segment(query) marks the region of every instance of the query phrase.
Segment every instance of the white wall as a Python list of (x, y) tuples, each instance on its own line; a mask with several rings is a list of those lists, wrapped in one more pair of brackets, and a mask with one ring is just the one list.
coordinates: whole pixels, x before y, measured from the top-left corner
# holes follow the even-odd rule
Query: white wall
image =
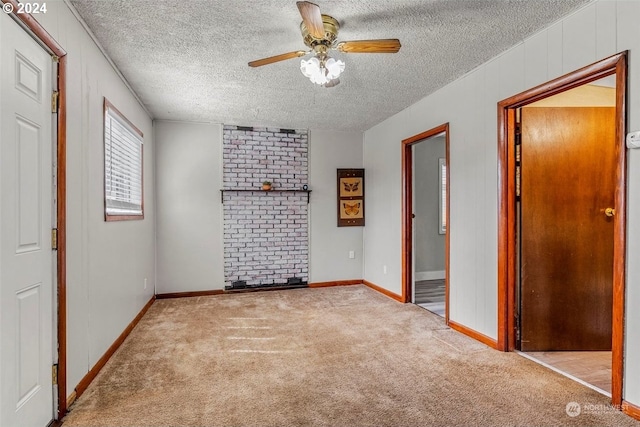
[(440, 174), (439, 159), (446, 156), (446, 146), (444, 137), (433, 137), (413, 145), (413, 153), (414, 165), (413, 169), (414, 185), (413, 198), (415, 219), (414, 220), (414, 262), (415, 280), (423, 280), (439, 278), (432, 275), (425, 275), (419, 273), (429, 273), (442, 272), (441, 278), (444, 278), (445, 262), (445, 235), (440, 233), (439, 197), (441, 181)]
[[(628, 113), (630, 130), (640, 129), (640, 27), (637, 22), (640, 17), (640, 2), (628, 0), (602, 0), (591, 4), (551, 26), (443, 88), (365, 132), (364, 141), (364, 166), (367, 170), (367, 226), (365, 232), (364, 278), (395, 293), (401, 293), (400, 223), (401, 188), (400, 181), (400, 140), (446, 122), (450, 124), (450, 319), (493, 338), (497, 338), (497, 181), (497, 101), (624, 50), (630, 50)], [(628, 243), (625, 389), (624, 398), (631, 403), (640, 404), (640, 318), (632, 310), (640, 305), (640, 263), (634, 261), (640, 257), (640, 152), (630, 150), (628, 184)], [(381, 268), (388, 263), (388, 274), (384, 275)]]
[[(80, 380), (105, 352), (152, 297), (155, 281), (155, 246), (154, 149), (152, 123), (150, 118), (121, 80), (63, 1), (49, 1), (47, 13), (38, 15), (37, 19), (67, 52), (67, 254), (67, 369), (67, 392), (71, 393)], [(140, 221), (104, 222), (103, 184), (104, 165), (103, 130), (103, 100), (106, 96), (144, 135), (144, 191), (145, 219)], [(144, 278), (148, 279), (148, 287), (144, 289)]]
[[(311, 130), (309, 138), (309, 185), (312, 190), (311, 196), (310, 223), (310, 282), (321, 282), (339, 280), (362, 279), (363, 239), (363, 227), (337, 227), (337, 168), (362, 168), (362, 132), (341, 132), (326, 130)], [(369, 188), (368, 174), (365, 170), (365, 193), (368, 194)], [(348, 259), (349, 251), (354, 251), (355, 259)], [(370, 211), (367, 203), (365, 216)]]
[(222, 124), (201, 124), (155, 121), (157, 182), (157, 270), (158, 274), (157, 293), (183, 292), (219, 289), (224, 289), (223, 228), (222, 207), (219, 191), (222, 187)]
[[(222, 186), (222, 124), (200, 124), (156, 121), (153, 128), (156, 136), (157, 194), (158, 213), (157, 226), (157, 252), (158, 272), (157, 293), (166, 293), (224, 289), (223, 224), (219, 190)], [(309, 186), (312, 190), (310, 212), (310, 282), (356, 279), (362, 279), (362, 227), (337, 227), (336, 186), (336, 168), (358, 168), (362, 166), (362, 134), (358, 132), (313, 131), (309, 132)], [(355, 251), (355, 259), (348, 259), (349, 250)]]

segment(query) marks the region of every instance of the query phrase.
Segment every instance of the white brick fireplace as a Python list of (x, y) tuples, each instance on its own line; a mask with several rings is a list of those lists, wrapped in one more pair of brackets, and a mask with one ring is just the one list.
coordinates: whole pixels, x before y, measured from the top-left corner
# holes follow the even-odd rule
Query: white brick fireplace
[[(299, 278), (305, 284), (308, 280), (308, 193), (302, 190), (308, 179), (308, 131), (271, 128), (258, 128), (225, 125), (223, 131), (223, 180), (224, 256), (225, 284), (227, 288), (240, 286), (254, 287), (280, 285)], [(272, 182), (273, 191), (262, 191), (262, 183), (265, 179)]]

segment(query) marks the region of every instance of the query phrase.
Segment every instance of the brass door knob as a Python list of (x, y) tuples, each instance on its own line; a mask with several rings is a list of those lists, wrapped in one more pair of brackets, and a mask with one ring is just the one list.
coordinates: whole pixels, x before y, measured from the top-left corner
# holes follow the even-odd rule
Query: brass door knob
[(604, 212), (607, 217), (613, 217), (615, 214), (615, 210), (616, 209), (608, 207), (610, 208), (606, 208)]

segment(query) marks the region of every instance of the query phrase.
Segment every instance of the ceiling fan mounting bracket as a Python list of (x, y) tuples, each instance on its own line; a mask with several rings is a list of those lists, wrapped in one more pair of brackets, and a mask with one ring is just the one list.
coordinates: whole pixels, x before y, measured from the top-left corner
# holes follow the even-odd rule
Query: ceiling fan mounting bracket
[(322, 14), (322, 18), (324, 30), (324, 38), (320, 39), (314, 37), (310, 34), (308, 29), (303, 20), (300, 26), (301, 31), (305, 45), (313, 49), (319, 45), (323, 45), (329, 48), (335, 43), (338, 33), (340, 27), (338, 21), (334, 18), (328, 15)]

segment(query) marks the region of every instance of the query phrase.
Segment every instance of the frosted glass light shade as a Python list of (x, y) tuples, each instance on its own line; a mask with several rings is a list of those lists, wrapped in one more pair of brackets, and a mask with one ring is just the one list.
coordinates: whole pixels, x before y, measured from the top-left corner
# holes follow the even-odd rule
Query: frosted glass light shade
[(313, 57), (308, 60), (302, 59), (300, 67), (302, 73), (315, 84), (324, 85), (339, 77), (345, 67), (345, 65), (343, 61), (328, 57), (323, 65), (317, 57)]
[(328, 82), (325, 73), (325, 69), (320, 67), (320, 62), (317, 57), (313, 57), (308, 60), (302, 59), (300, 68), (302, 73), (314, 83), (322, 85)]
[(326, 75), (329, 81), (338, 78), (345, 68), (345, 63), (341, 60), (336, 60), (333, 58), (328, 58), (325, 64), (325, 67), (327, 71)]
[(308, 60), (302, 59), (300, 67), (301, 71), (307, 78), (311, 78), (314, 74), (319, 73), (320, 67), (320, 61), (315, 57), (313, 57)]

